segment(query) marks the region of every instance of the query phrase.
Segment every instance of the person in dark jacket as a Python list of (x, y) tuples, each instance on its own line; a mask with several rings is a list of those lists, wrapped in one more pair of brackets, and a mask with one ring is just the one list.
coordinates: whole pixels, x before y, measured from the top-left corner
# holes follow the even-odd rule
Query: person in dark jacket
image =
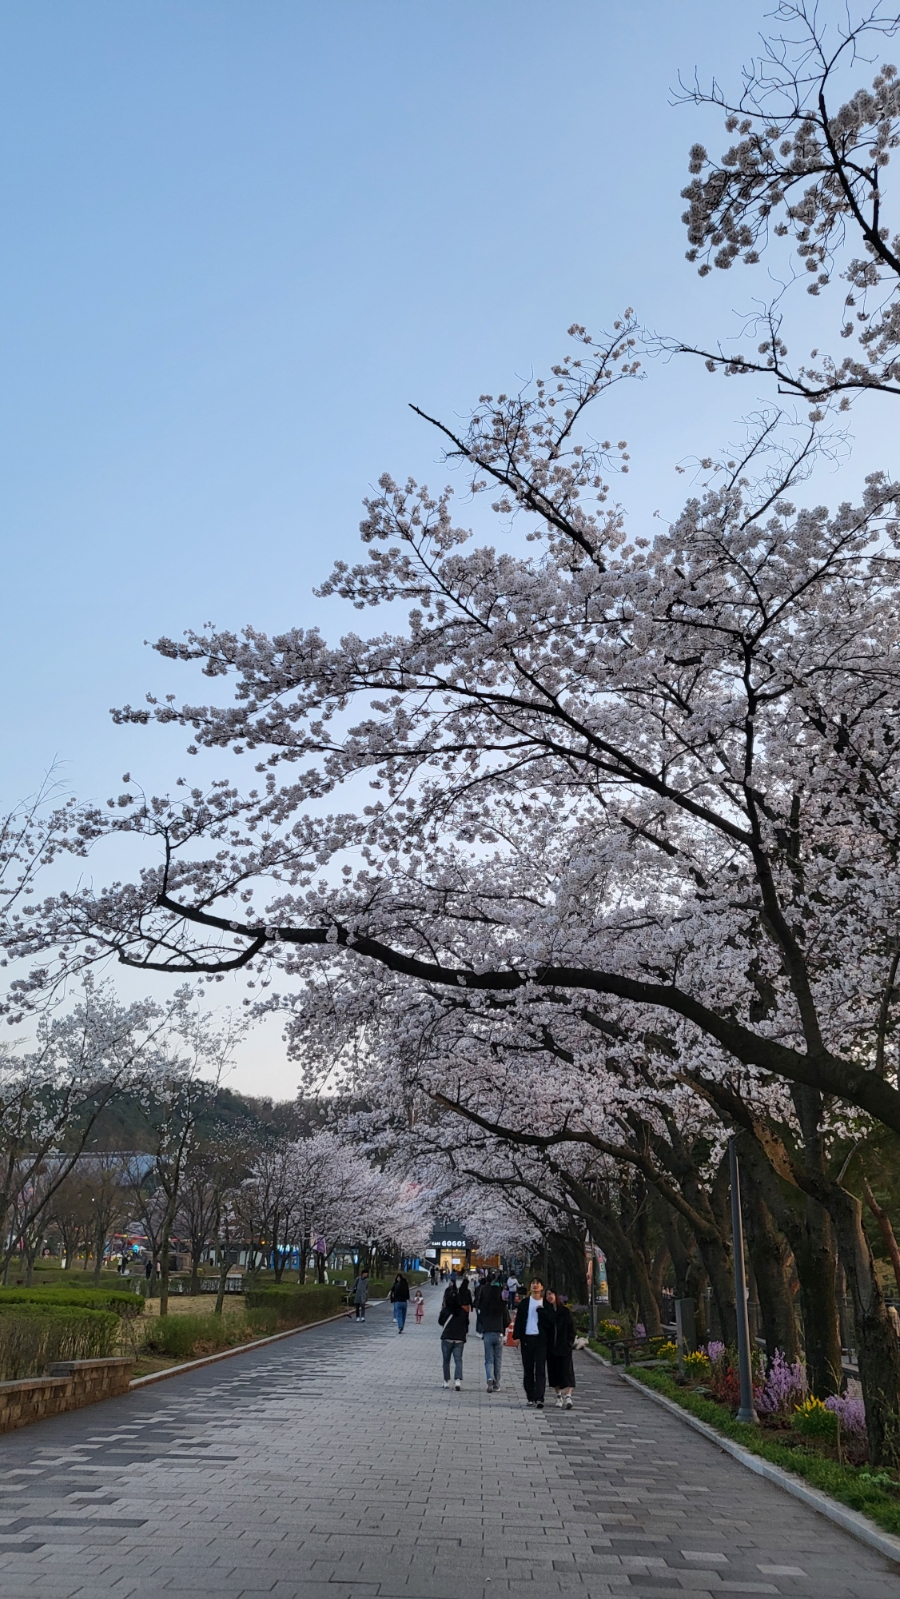
[(523, 1381), (528, 1403), (543, 1409), (546, 1383), (546, 1366), (548, 1346), (553, 1343), (555, 1336), (555, 1311), (544, 1300), (543, 1283), (538, 1279), (532, 1279), (528, 1299), (523, 1299), (517, 1306), (512, 1339), (521, 1349), (523, 1368)]
[(393, 1314), (399, 1333), (403, 1334), (410, 1297), (410, 1289), (408, 1281), (403, 1274), (398, 1273), (391, 1288), (389, 1297), (393, 1307)]
[(480, 1309), (483, 1290), (483, 1284), (481, 1278), (476, 1278), (472, 1294), (473, 1307), (475, 1314), (475, 1331), (479, 1336), (482, 1332)]
[(545, 1297), (547, 1302), (553, 1306), (555, 1311), (555, 1329), (554, 1336), (547, 1349), (547, 1379), (551, 1387), (557, 1392), (557, 1408), (573, 1409), (572, 1395), (575, 1384), (573, 1354), (576, 1336), (574, 1321), (565, 1301), (565, 1297), (548, 1290)]
[(506, 1330), (511, 1320), (499, 1282), (481, 1288), (480, 1295), (479, 1312), (482, 1332), (487, 1393), (499, 1391), (503, 1343)]
[(457, 1289), (448, 1288), (439, 1317), (443, 1371), (443, 1387), (450, 1388), (450, 1369), (451, 1355), (454, 1363), (454, 1384), (456, 1391), (460, 1390), (462, 1384), (464, 1347), (468, 1332), (469, 1321), (467, 1308), (461, 1304)]
[(459, 1286), (458, 1291), (460, 1302), (467, 1310), (471, 1310), (473, 1303), (473, 1298), (470, 1284), (468, 1276), (463, 1276), (462, 1280)]

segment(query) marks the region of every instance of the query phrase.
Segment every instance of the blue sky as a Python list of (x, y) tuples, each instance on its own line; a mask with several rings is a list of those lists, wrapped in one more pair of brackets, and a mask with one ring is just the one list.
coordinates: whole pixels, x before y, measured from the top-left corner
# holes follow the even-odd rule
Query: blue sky
[[(185, 767), (181, 735), (113, 728), (107, 709), (153, 690), (192, 697), (190, 678), (144, 649), (143, 640), (205, 622), (272, 629), (315, 621), (335, 633), (346, 619), (310, 593), (336, 556), (354, 557), (361, 498), (383, 469), (443, 480), (436, 442), (406, 408), (411, 399), (448, 417), (558, 357), (571, 321), (599, 327), (627, 304), (663, 330), (715, 336), (760, 288), (745, 272), (701, 284), (685, 260), (680, 196), (688, 146), (697, 136), (718, 144), (717, 119), (668, 102), (679, 70), (734, 79), (768, 7), (719, 1), (499, 0), (240, 0), (7, 0), (0, 14), (0, 204), (4, 221), (0, 251), (0, 486), (4, 555), (2, 658), (5, 803), (31, 790), (52, 759), (79, 795), (105, 798), (125, 770), (158, 789)], [(609, 430), (635, 446), (628, 498), (637, 519), (678, 504), (674, 461), (721, 444), (757, 392), (678, 362), (614, 403)]]

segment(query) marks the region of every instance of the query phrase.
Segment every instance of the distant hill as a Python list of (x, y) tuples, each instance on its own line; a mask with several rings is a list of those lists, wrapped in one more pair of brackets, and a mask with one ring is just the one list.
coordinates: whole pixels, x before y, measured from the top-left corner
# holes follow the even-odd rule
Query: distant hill
[[(227, 1088), (220, 1088), (207, 1112), (201, 1118), (199, 1129), (201, 1137), (231, 1130), (241, 1130), (261, 1143), (278, 1136), (300, 1137), (314, 1132), (324, 1125), (327, 1112), (317, 1101), (274, 1101), (270, 1098), (243, 1095)], [(107, 1150), (145, 1152), (154, 1147), (152, 1102), (148, 1112), (137, 1096), (128, 1093), (117, 1096), (101, 1110), (91, 1131), (90, 1148), (97, 1151)], [(72, 1144), (77, 1140), (77, 1129), (73, 1129)]]

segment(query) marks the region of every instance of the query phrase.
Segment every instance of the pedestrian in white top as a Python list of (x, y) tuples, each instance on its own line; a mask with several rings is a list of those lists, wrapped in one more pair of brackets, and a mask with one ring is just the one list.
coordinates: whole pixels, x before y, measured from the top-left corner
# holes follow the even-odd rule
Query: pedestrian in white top
[(553, 1343), (555, 1332), (555, 1310), (545, 1303), (543, 1285), (539, 1278), (531, 1281), (529, 1298), (521, 1302), (517, 1308), (513, 1332), (513, 1342), (520, 1346), (523, 1366), (523, 1381), (528, 1403), (543, 1409), (546, 1381), (547, 1345)]

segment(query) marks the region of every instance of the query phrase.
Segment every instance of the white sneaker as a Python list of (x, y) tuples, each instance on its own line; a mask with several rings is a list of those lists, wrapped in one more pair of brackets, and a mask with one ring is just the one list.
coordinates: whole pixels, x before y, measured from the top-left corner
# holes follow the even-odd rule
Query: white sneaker
[(456, 1390), (459, 1391), (461, 1388), (461, 1381), (457, 1379), (454, 1385)]
[(571, 1396), (567, 1396), (565, 1402), (565, 1408), (569, 1410), (573, 1409), (573, 1401)]
[(564, 1401), (562, 1396), (559, 1396), (556, 1401), (556, 1408), (564, 1408)]
[(448, 1379), (443, 1381), (443, 1386), (446, 1390), (451, 1386), (450, 1380)]

